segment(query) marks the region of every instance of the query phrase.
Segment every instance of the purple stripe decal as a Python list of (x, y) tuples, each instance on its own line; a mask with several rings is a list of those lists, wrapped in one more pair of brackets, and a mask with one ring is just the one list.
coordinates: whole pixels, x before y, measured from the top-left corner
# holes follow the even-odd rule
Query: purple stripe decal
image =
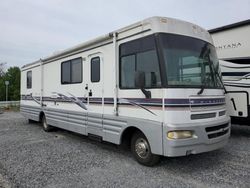
[[(178, 98), (169, 98), (164, 100), (165, 104), (165, 107), (192, 107), (207, 106), (224, 105), (225, 103), (225, 98), (194, 98), (188, 99)], [(138, 105), (149, 106), (161, 107), (162, 105), (162, 99), (158, 98), (151, 99), (139, 98), (122, 98), (124, 99), (119, 98), (118, 100), (118, 104), (121, 105), (129, 105), (129, 101), (132, 103), (137, 103)], [(59, 98), (43, 97), (43, 101), (64, 102), (69, 102), (74, 98), (70, 97), (69, 97), (71, 100), (66, 100), (60, 97)], [(21, 98), (23, 100), (34, 100), (34, 98), (39, 101), (40, 101), (40, 97), (33, 97), (30, 95), (22, 95)], [(102, 104), (102, 98), (91, 98), (90, 97), (89, 102), (93, 104)], [(104, 99), (104, 104), (114, 104), (114, 98), (107, 97), (105, 98)], [(86, 98), (82, 97), (77, 97), (77, 100), (78, 99), (84, 103), (86, 103)]]

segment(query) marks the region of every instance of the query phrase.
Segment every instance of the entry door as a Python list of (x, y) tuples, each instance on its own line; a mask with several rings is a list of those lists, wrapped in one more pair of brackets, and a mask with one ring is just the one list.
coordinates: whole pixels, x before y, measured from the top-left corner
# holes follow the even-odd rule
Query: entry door
[(88, 102), (87, 107), (88, 111), (87, 124), (87, 133), (95, 135), (102, 136), (103, 128), (102, 124), (103, 108), (103, 57), (101, 53), (94, 53), (96, 54), (89, 55), (88, 58), (86, 65), (86, 71), (85, 76), (86, 84), (85, 88), (87, 95), (87, 100)]

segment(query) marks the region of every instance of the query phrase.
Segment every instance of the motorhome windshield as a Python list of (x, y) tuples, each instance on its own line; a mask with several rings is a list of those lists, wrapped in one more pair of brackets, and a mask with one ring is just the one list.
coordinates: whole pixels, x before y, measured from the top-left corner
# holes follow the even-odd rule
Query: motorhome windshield
[(218, 71), (219, 71), (217, 55), (216, 54), (215, 47), (207, 42), (197, 39), (185, 36), (170, 34), (159, 34), (160, 42), (163, 48), (163, 57), (166, 69), (167, 80), (168, 86), (179, 87), (193, 87), (216, 88), (221, 88), (222, 86), (219, 77)]

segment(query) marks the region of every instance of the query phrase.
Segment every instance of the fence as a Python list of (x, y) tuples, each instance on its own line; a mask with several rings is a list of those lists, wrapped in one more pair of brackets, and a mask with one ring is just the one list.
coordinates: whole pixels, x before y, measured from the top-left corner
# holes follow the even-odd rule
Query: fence
[(0, 108), (7, 107), (19, 107), (20, 105), (20, 101), (0, 101)]

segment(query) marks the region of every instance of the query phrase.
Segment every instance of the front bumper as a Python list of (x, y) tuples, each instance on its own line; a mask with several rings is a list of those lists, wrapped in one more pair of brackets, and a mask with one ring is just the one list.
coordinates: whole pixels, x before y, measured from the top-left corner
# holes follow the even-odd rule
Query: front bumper
[[(192, 154), (196, 154), (210, 151), (215, 150), (221, 148), (226, 145), (230, 136), (231, 129), (231, 125), (228, 117), (223, 121), (213, 122), (213, 124), (209, 123), (199, 123), (190, 125), (188, 124), (183, 125), (185, 126), (174, 125), (168, 124), (164, 126), (163, 131), (164, 133), (163, 138), (164, 156), (173, 157), (180, 156), (184, 156)], [(190, 130), (194, 132), (195, 136), (194, 138), (180, 139), (167, 139), (166, 135), (168, 131), (173, 131), (175, 130)], [(216, 135), (211, 138), (209, 138), (211, 134), (212, 133)], [(226, 123), (227, 124), (229, 125), (225, 127)], [(208, 132), (208, 131), (212, 131), (212, 132)], [(222, 126), (223, 128), (220, 127)]]

